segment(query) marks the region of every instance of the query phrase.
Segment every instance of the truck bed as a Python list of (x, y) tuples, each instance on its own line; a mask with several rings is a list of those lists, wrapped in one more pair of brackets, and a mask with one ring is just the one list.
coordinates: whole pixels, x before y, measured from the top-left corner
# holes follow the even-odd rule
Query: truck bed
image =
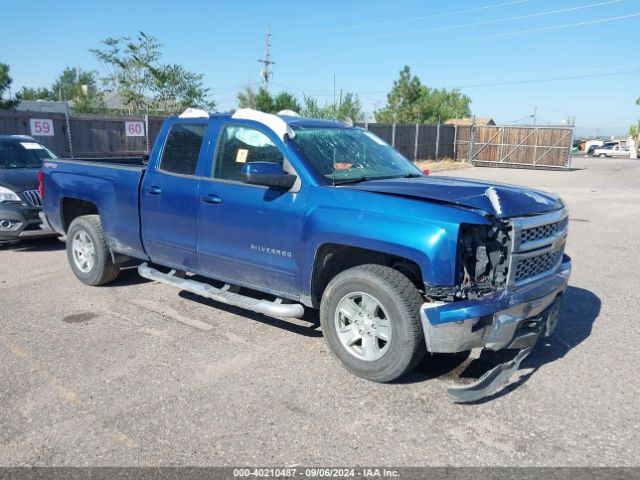
[(68, 228), (66, 218), (73, 209), (94, 207), (101, 216), (103, 229), (109, 246), (113, 252), (144, 259), (146, 258), (140, 237), (139, 200), (139, 189), (145, 166), (142, 157), (127, 157), (123, 158), (60, 159), (45, 162), (43, 167), (45, 194), (43, 201), (44, 210), (47, 214), (47, 219), (53, 228), (61, 234)]

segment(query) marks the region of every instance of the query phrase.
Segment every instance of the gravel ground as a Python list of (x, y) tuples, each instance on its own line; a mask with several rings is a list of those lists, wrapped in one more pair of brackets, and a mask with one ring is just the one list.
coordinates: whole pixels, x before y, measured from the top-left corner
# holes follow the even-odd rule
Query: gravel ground
[(639, 356), (640, 328), (637, 320), (640, 298), (638, 234), (640, 230), (640, 160), (574, 159), (575, 170), (567, 172), (478, 168), (460, 170), (449, 174), (530, 186), (559, 193), (568, 202), (572, 215), (568, 250), (575, 269), (562, 307), (561, 322), (553, 337), (538, 345), (508, 388), (484, 402), (468, 406), (451, 404), (444, 389), (487, 362), (456, 357), (432, 357), (399, 383), (380, 385), (354, 377), (338, 366), (325, 347), (314, 313), (298, 321), (283, 321), (216, 304), (139, 278), (133, 270), (124, 272), (114, 285), (98, 288), (81, 285), (68, 269), (63, 243), (57, 240), (35, 240), (0, 250), (0, 466), (37, 465), (109, 466), (226, 465), (506, 465), (531, 466), (640, 465)]

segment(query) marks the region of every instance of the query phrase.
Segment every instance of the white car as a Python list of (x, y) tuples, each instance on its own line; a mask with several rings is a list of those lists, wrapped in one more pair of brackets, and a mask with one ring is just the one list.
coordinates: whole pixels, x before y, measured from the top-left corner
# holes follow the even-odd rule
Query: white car
[(630, 158), (630, 148), (627, 146), (616, 145), (608, 148), (599, 148), (593, 151), (593, 156), (598, 157), (623, 157)]

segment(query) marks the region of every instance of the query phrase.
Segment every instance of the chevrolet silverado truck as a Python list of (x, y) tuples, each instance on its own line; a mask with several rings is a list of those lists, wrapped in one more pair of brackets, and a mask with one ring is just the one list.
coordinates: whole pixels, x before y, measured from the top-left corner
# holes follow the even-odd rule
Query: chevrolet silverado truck
[(138, 260), (140, 275), (202, 296), (272, 316), (290, 318), (301, 317), (306, 308), (319, 310), (321, 328), (329, 350), (350, 373), (378, 382), (390, 382), (409, 372), (426, 354), (464, 352), (475, 349), (514, 349), (514, 358), (493, 368), (474, 383), (449, 387), (449, 394), (456, 402), (471, 402), (492, 394), (505, 383), (540, 337), (551, 333), (558, 319), (560, 299), (567, 286), (572, 263), (564, 253), (569, 217), (564, 202), (554, 194), (504, 185), (426, 175), (378, 137), (364, 129), (334, 121), (268, 114), (244, 108), (232, 115), (191, 110), (166, 120), (148, 157), (134, 165), (105, 160), (47, 160), (43, 166), (44, 211), (51, 226), (67, 239), (67, 255), (73, 273), (87, 285), (101, 285), (115, 280), (123, 262)]

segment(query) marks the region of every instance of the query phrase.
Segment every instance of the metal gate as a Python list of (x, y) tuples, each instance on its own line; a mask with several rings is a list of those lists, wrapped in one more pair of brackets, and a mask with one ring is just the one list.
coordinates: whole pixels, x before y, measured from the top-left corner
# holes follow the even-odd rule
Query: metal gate
[(470, 149), (468, 153), (470, 162), (477, 166), (494, 166), (519, 168), (560, 168), (565, 169), (571, 167), (571, 149), (573, 141), (573, 127), (552, 127), (486, 126), (475, 126), (471, 129)]

